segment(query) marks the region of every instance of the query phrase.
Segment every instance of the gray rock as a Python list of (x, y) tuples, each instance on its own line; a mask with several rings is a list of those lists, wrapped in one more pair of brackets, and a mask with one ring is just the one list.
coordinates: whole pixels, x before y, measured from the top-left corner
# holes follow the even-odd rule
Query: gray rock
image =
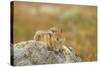
[(78, 62), (82, 61), (80, 57), (76, 56), (74, 50), (69, 48), (63, 49), (62, 49), (55, 51), (51, 50), (53, 51), (48, 51), (47, 45), (48, 44), (42, 41), (28, 40), (30, 41), (25, 41), (14, 44), (14, 48), (13, 46), (14, 50), (14, 65), (17, 66), (26, 65), (30, 65), (45, 64), (50, 64), (65, 63), (74, 62)]

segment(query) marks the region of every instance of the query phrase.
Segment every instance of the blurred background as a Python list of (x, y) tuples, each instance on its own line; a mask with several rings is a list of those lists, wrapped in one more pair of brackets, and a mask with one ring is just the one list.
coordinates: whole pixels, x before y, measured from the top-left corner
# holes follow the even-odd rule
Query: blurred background
[(97, 29), (96, 30), (97, 22), (97, 7), (95, 6), (88, 6), (76, 5), (58, 4), (53, 4), (41, 3), (23, 2), (14, 2), (14, 5), (12, 5), (14, 10), (13, 15), (13, 25), (14, 43), (16, 43), (22, 41), (32, 40), (36, 31), (39, 30), (46, 30), (52, 27), (55, 27), (62, 28), (64, 35), (66, 39), (66, 43), (65, 45), (69, 47), (70, 46), (74, 48), (77, 54), (81, 57), (83, 61), (93, 61), (97, 60)]

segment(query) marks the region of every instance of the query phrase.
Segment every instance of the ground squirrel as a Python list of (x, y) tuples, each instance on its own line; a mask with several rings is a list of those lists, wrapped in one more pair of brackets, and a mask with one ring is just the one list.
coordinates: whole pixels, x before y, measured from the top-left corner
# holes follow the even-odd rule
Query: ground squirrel
[(63, 32), (62, 34), (62, 29), (59, 29), (55, 27), (53, 27), (47, 30), (40, 30), (36, 32), (34, 36), (34, 40), (47, 42), (48, 46), (48, 49), (51, 50), (58, 49), (62, 47), (64, 41)]

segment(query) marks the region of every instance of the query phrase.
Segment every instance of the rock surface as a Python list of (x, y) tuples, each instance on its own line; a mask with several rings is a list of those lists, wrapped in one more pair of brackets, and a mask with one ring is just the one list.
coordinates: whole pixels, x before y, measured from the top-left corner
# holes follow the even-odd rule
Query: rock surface
[(13, 54), (14, 58), (14, 64), (15, 66), (30, 65), (35, 65), (39, 64), (37, 65), (42, 64), (53, 64), (62, 63), (77, 62), (81, 62), (82, 61), (80, 57), (76, 56), (76, 55), (72, 48), (70, 49), (71, 48), (66, 48), (66, 51), (65, 49), (61, 49), (58, 51), (48, 51), (47, 45), (48, 44), (42, 41), (28, 40), (30, 41), (25, 41), (14, 44), (13, 48), (14, 48), (13, 52), (14, 50), (14, 56)]

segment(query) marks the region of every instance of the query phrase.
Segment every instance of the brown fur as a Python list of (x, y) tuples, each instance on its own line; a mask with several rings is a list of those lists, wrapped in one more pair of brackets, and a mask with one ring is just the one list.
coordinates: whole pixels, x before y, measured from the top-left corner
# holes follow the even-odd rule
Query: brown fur
[(62, 30), (60, 29), (58, 29), (54, 27), (52, 28), (48, 29), (50, 30), (45, 31), (41, 30), (42, 31), (37, 31), (34, 36), (34, 40), (41, 41), (43, 41), (47, 42), (48, 45), (48, 49), (51, 50), (59, 48), (61, 48), (63, 44), (64, 38), (63, 37)]

